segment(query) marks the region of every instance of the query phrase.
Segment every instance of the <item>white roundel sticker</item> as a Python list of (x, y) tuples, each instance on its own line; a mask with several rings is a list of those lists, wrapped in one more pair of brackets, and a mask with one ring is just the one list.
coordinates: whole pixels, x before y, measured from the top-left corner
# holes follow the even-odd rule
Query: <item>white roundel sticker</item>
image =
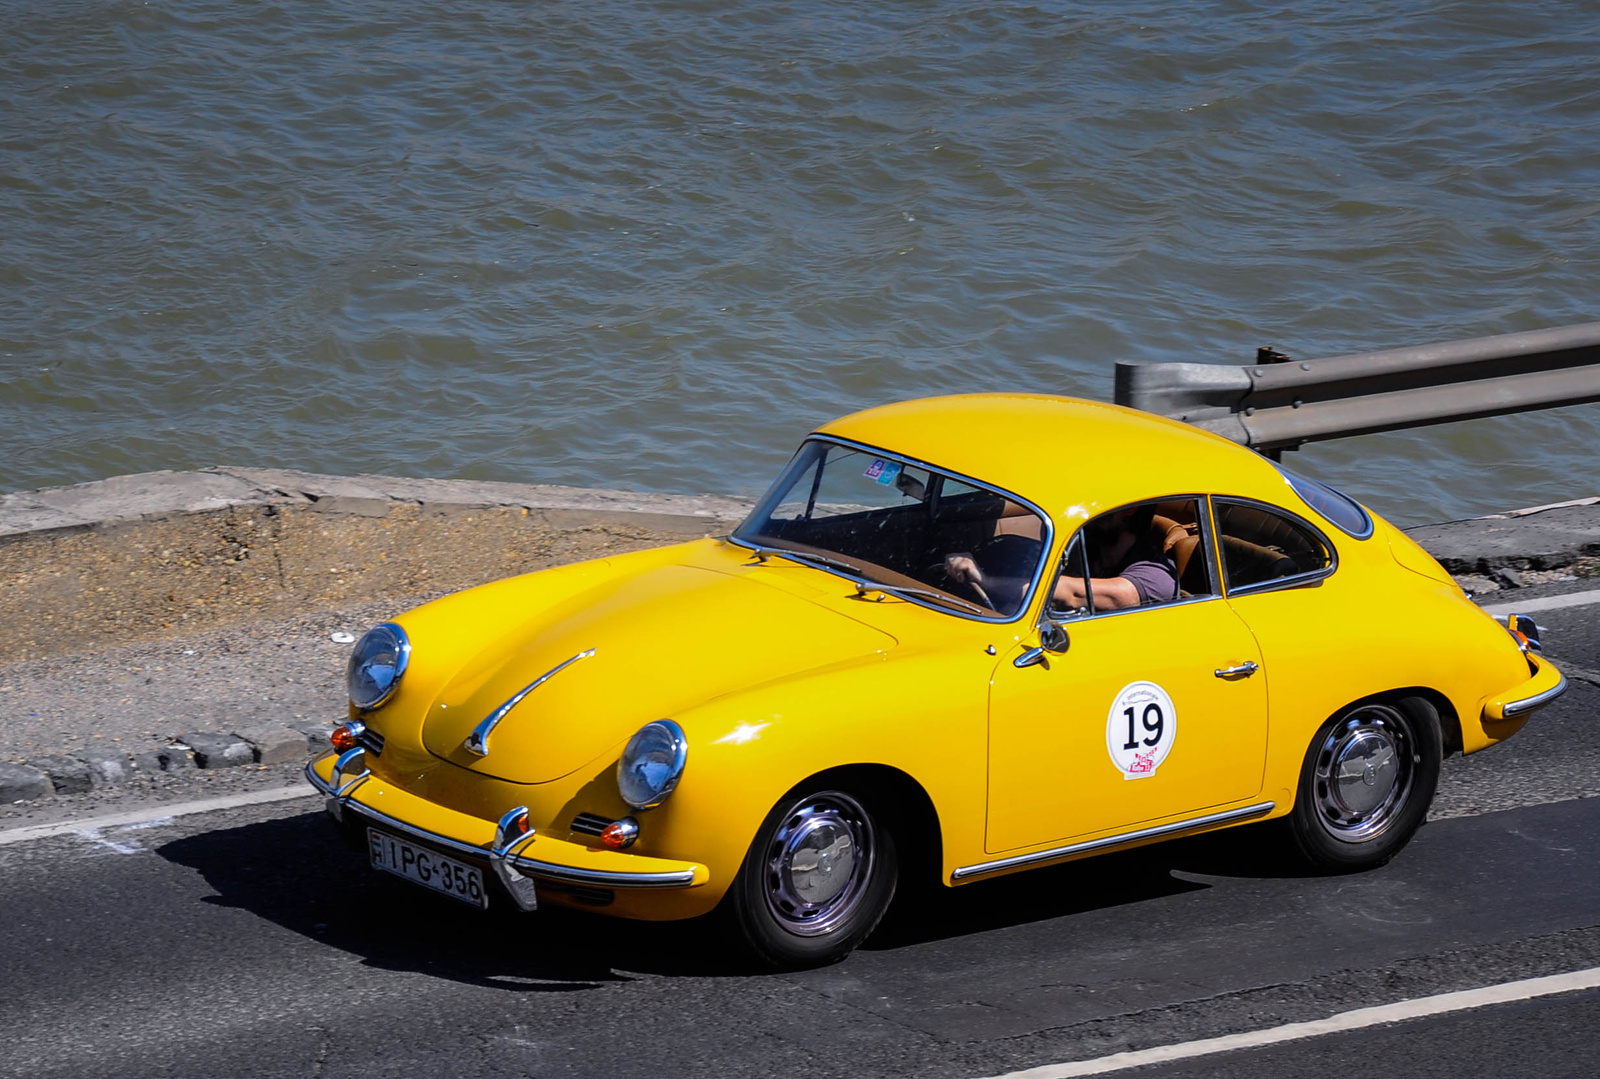
[(1136, 681), (1123, 688), (1115, 698), (1108, 716), (1106, 734), (1108, 750), (1112, 761), (1128, 780), (1152, 776), (1171, 750), (1176, 734), (1176, 710), (1170, 697), (1158, 684), (1146, 681)]

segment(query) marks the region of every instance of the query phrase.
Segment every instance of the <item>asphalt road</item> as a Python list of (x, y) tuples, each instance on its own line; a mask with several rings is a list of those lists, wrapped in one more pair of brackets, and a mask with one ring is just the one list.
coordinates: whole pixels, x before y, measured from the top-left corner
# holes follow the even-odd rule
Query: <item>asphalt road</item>
[[(367, 871), (305, 800), (0, 846), (0, 1073), (11, 1075), (621, 1076), (750, 1075), (974, 1077), (1326, 1016), (1352, 1008), (1600, 965), (1600, 798), (1581, 797), (1600, 790), (1600, 688), (1575, 679), (1573, 690), (1507, 745), (1449, 766), (1436, 816), (1394, 863), (1374, 872), (1330, 879), (1285, 874), (1270, 828), (1248, 828), (917, 898), (846, 963), (817, 972), (761, 977), (741, 970), (710, 925), (648, 926), (559, 912), (484, 915)], [(1600, 1073), (1597, 994), (1579, 993), (1147, 1069), (1138, 1074), (1261, 1076), (1329, 1071), (1345, 1076), (1590, 1075)], [(1552, 655), (1600, 671), (1600, 604), (1540, 613)]]

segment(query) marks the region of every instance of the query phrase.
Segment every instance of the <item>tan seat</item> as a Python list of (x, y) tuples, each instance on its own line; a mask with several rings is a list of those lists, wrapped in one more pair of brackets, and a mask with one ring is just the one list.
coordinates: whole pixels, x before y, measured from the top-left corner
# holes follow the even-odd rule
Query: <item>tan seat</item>
[[(1211, 592), (1203, 558), (1197, 563), (1193, 563), (1195, 571), (1192, 575), (1189, 569), (1200, 542), (1198, 522), (1193, 521), (1182, 523), (1172, 517), (1157, 515), (1152, 520), (1152, 538), (1158, 542), (1163, 552), (1173, 559), (1177, 573), (1181, 592), (1188, 595), (1205, 594)], [(1160, 508), (1193, 518), (1193, 512), (1183, 513), (1183, 507), (1193, 507), (1193, 502), (1167, 503)]]

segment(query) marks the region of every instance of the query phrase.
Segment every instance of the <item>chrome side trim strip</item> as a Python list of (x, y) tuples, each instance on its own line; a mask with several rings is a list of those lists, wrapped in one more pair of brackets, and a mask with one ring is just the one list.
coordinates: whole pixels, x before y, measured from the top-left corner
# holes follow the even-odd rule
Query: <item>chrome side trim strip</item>
[[(559, 865), (518, 855), (513, 860), (515, 867), (537, 877), (570, 883), (609, 887), (651, 888), (656, 887), (683, 887), (693, 884), (694, 873), (693, 869), (667, 872), (625, 872), (593, 870)], [(418, 828), (353, 800), (342, 799), (340, 805), (396, 831), (479, 860), (488, 860), (490, 850)], [(306, 774), (312, 785), (325, 794), (331, 795), (332, 791), (314, 772), (312, 765), (307, 764)]]
[(1276, 803), (1270, 801), (1250, 806), (1103, 838), (977, 864), (955, 869), (951, 875), (953, 881), (1122, 845), (1142, 840), (1166, 836), (1213, 825), (1243, 820), (1262, 815), (1276, 809)]
[(570, 657), (546, 672), (524, 687), (492, 712), (470, 733), (463, 744), (468, 751), (478, 756), (486, 756), (488, 752), (488, 738), (498, 724), (530, 693), (558, 673), (579, 660), (593, 656), (596, 648), (589, 648)]
[(1564, 674), (1557, 671), (1561, 678), (1557, 685), (1534, 696), (1505, 704), (1502, 710), (1503, 717), (1510, 718), (1538, 709), (1550, 703), (1565, 693), (1568, 688), (1568, 682)]

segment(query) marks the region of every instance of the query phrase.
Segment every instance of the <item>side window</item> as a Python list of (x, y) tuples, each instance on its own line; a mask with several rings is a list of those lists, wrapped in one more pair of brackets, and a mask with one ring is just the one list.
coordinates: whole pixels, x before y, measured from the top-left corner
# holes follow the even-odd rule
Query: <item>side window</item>
[(1083, 582), (1087, 576), (1084, 554), (1083, 534), (1081, 530), (1069, 544), (1065, 552), (1045, 608), (1045, 618), (1054, 621), (1064, 621), (1085, 617), (1091, 613), (1086, 589), (1073, 586), (1073, 582)]
[(1321, 573), (1333, 567), (1333, 553), (1326, 542), (1307, 526), (1292, 519), (1286, 514), (1257, 503), (1233, 502), (1217, 498), (1214, 503), (1225, 578), (1229, 589), (1233, 590)]
[(1195, 496), (1151, 501), (1117, 508), (1086, 523), (1067, 550), (1046, 612), (1053, 619), (1080, 617), (1093, 611), (1108, 611), (1161, 604), (1217, 593), (1204, 539), (1203, 501)]

